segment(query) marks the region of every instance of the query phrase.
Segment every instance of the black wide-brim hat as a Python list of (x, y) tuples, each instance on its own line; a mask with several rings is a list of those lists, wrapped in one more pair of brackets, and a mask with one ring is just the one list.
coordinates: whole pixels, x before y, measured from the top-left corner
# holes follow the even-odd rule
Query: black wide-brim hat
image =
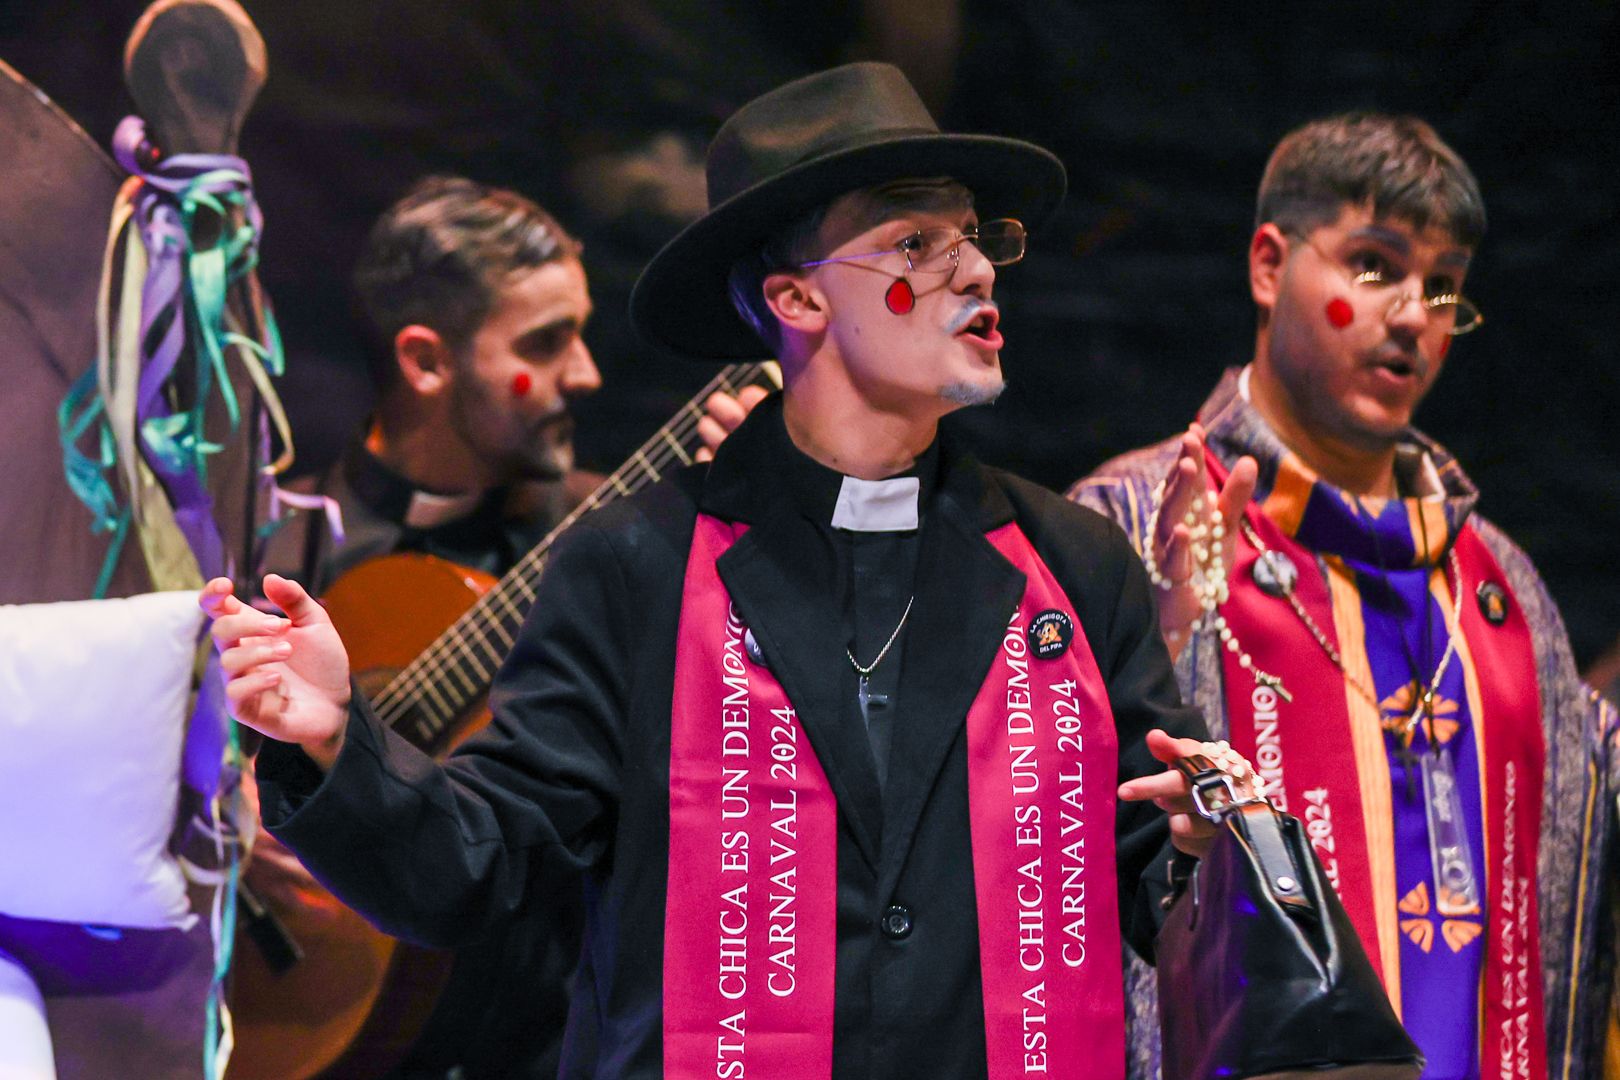
[(971, 190), (981, 218), (1014, 216), (1033, 228), (1055, 209), (1067, 188), (1064, 167), (1052, 153), (1031, 143), (999, 136), (942, 133), (903, 73), (888, 64), (858, 62), (793, 81), (745, 104), (722, 126), (709, 147), (706, 168), (709, 211), (670, 241), (643, 270), (629, 302), (632, 323), (647, 345), (671, 355), (710, 361), (761, 358), (770, 351), (732, 307), (727, 284), (731, 268), (740, 258), (758, 251), (771, 234), (849, 192), (901, 179), (950, 177)]

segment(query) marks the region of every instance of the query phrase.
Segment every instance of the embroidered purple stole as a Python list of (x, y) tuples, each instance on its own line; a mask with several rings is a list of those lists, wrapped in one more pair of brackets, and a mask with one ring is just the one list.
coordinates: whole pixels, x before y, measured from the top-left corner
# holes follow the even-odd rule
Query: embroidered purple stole
[[(826, 777), (778, 680), (748, 656), (745, 628), (719, 577), (716, 562), (747, 527), (700, 515), (689, 557), (677, 647), (670, 768), (670, 844), (664, 963), (664, 1072), (670, 1076), (825, 1078), (831, 1075), (836, 949), (837, 807)], [(1123, 1001), (1113, 847), (1117, 742), (1104, 682), (1066, 596), (1015, 524), (988, 533), (987, 539), (1027, 577), (1025, 591), (967, 719), (971, 854), (977, 901), (989, 1075), (994, 1080), (1037, 1074), (1067, 1080), (1124, 1076)], [(1052, 612), (1073, 631), (1064, 648), (1053, 644)]]
[[(1420, 886), (1401, 895), (1396, 874), (1428, 860), (1427, 830), (1413, 812), (1386, 813), (1391, 798), (1369, 800), (1368, 789), (1393, 783), (1380, 712), (1417, 705), (1406, 699), (1407, 657), (1378, 656), (1340, 638), (1344, 625), (1364, 618), (1362, 600), (1349, 578), (1324, 579), (1315, 555), (1251, 502), (1244, 517), (1266, 548), (1285, 554), (1300, 574), (1292, 594), (1337, 650), (1348, 670), (1341, 671), (1285, 599), (1264, 594), (1251, 571), (1260, 551), (1240, 532), (1229, 600), (1220, 611), (1257, 668), (1278, 675), (1294, 700), (1286, 701), (1239, 666), (1236, 654), (1223, 650), (1225, 700), (1232, 742), (1270, 783), (1274, 802), (1303, 821), (1311, 841), (1400, 1011), (1402, 938), (1425, 961), (1430, 947), (1458, 952), (1480, 937), (1478, 1076), (1540, 1080), (1546, 1076), (1535, 878), (1544, 759), (1536, 669), (1529, 628), (1498, 564), (1472, 528), (1463, 527), (1454, 543), (1459, 580), (1447, 584), (1464, 594), (1458, 607), (1459, 647), (1443, 684), (1466, 709), (1447, 701), (1456, 719), (1472, 722), (1472, 747), (1458, 745), (1466, 806), (1484, 843), (1473, 857), (1484, 909), (1475, 919), (1443, 919), (1441, 944), (1435, 943), (1427, 872), (1418, 875)], [(1415, 991), (1435, 1000), (1411, 1003), (1407, 1020), (1420, 1044), (1446, 1036), (1439, 1028), (1447, 1014), (1464, 1024), (1473, 999), (1456, 1001), (1450, 986), (1420, 978)], [(1499, 589), (1501, 623), (1486, 620), (1474, 592), (1487, 583)], [(1311, 500), (1330, 496), (1320, 487), (1306, 496), (1290, 492), (1297, 529)], [(1401, 688), (1381, 701), (1367, 701), (1362, 686), (1396, 685)], [(1217, 484), (1226, 473), (1211, 455), (1209, 462)], [(1443, 715), (1434, 724), (1444, 742), (1448, 720)], [(1418, 1024), (1419, 1003), (1431, 1006)], [(1403, 573), (1428, 578), (1407, 564)]]

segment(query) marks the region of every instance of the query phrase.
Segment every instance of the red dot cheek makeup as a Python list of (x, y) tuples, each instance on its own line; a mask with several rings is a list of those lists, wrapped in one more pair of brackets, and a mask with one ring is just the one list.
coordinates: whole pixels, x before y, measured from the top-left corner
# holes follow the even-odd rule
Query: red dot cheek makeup
[(909, 313), (913, 308), (915, 301), (915, 295), (908, 281), (904, 278), (898, 278), (890, 285), (885, 294), (885, 302), (889, 310), (895, 314), (902, 315)]
[(1343, 329), (1349, 326), (1354, 320), (1354, 310), (1348, 301), (1342, 298), (1334, 298), (1327, 303), (1325, 310), (1326, 317), (1330, 325), (1337, 329)]

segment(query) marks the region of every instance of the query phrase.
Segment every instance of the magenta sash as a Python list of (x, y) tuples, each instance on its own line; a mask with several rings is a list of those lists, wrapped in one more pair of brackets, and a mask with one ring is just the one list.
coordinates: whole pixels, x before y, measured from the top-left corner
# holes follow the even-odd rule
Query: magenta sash
[[(1489, 625), (1471, 596), (1464, 596), (1459, 619), (1478, 682), (1485, 816), (1488, 937), (1482, 991), (1482, 1077), (1544, 1080), (1546, 1073), (1536, 876), (1545, 753), (1534, 654), (1528, 624), (1497, 562), (1472, 528), (1463, 528), (1455, 546), (1461, 579), (1452, 586), (1472, 592), (1483, 582), (1496, 583), (1508, 597), (1506, 621)], [(1235, 653), (1221, 650), (1230, 741), (1268, 781), (1273, 802), (1302, 820), (1328, 876), (1334, 883), (1375, 967), (1382, 973), (1375, 904), (1395, 904), (1395, 897), (1375, 897), (1343, 675), (1287, 604), (1260, 591), (1251, 572), (1259, 550), (1240, 533), (1231, 579), (1231, 598), (1220, 610), (1258, 669), (1279, 675), (1295, 700), (1287, 702), (1240, 666)], [(1294, 594), (1320, 629), (1331, 637), (1335, 625), (1329, 592), (1314, 553), (1287, 536), (1251, 502), (1244, 516), (1267, 547), (1286, 553), (1300, 573)], [(1218, 484), (1225, 473), (1210, 461)]]
[[(837, 809), (830, 787), (779, 681), (748, 656), (747, 632), (718, 575), (716, 561), (747, 528), (700, 515), (695, 526), (678, 636), (670, 766), (670, 849), (664, 961), (664, 1058), (666, 1076), (825, 1078), (831, 1075), (836, 947)], [(1123, 1077), (1123, 1002), (1113, 844), (1117, 742), (1103, 681), (1068, 600), (1015, 524), (986, 537), (1027, 577), (1026, 589), (994, 665), (967, 716), (972, 853), (979, 921), (989, 1075), (996, 1080), (1036, 1073), (1065, 1080)], [(1062, 653), (1036, 659), (1028, 630), (1038, 615), (1073, 634)]]
[(1478, 677), (1484, 752), (1483, 767), (1486, 809), (1488, 912), (1487, 954), (1482, 992), (1482, 1075), (1509, 1080), (1543, 1080), (1547, 1076), (1545, 1022), (1539, 931), (1537, 863), (1545, 770), (1545, 749), (1536, 666), (1529, 624), (1498, 563), (1472, 527), (1462, 530), (1455, 546), (1462, 580), (1456, 587), (1472, 590), (1486, 582), (1497, 584), (1507, 598), (1505, 622), (1492, 626), (1477, 605), (1465, 596), (1459, 620)]
[(1114, 721), (1103, 678), (1080, 627), (1062, 655), (1042, 660), (1031, 646), (1028, 630), (1042, 613), (1075, 609), (1016, 524), (991, 531), (988, 540), (1027, 577), (1024, 595), (1009, 620), (998, 656), (970, 711), (968, 721), (970, 808), (989, 1068), (991, 1080), (1030, 1075), (1107, 1078), (1124, 1076), (1124, 1018), (1117, 885), (1113, 844), (1118, 753)]
[(828, 783), (779, 681), (747, 656), (745, 628), (718, 575), (716, 563), (744, 528), (699, 515), (689, 556), (678, 639), (671, 729), (669, 878), (666, 905), (664, 973), (664, 1052), (666, 1077), (821, 1079), (831, 1074), (836, 912), (836, 803)]
[[(1231, 746), (1248, 757), (1268, 785), (1267, 793), (1275, 807), (1300, 818), (1328, 879), (1336, 888), (1377, 972), (1383, 975), (1364, 816), (1345, 692), (1345, 676), (1285, 602), (1260, 591), (1251, 571), (1260, 551), (1240, 532), (1231, 575), (1230, 597), (1219, 610), (1258, 670), (1278, 675), (1294, 700), (1286, 701), (1270, 686), (1257, 683), (1231, 651), (1222, 649), (1226, 708)], [(1283, 533), (1251, 503), (1245, 517), (1269, 549), (1284, 553), (1300, 571), (1293, 593), (1323, 633), (1332, 635), (1334, 624), (1329, 588), (1318, 569), (1315, 555)]]

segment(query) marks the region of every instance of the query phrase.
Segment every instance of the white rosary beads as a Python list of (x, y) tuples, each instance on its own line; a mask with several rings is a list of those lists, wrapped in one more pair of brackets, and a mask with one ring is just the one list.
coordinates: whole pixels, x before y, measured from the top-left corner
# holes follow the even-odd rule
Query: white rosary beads
[[(1230, 592), (1223, 549), (1227, 531), (1223, 514), (1212, 498), (1196, 495), (1182, 521), (1188, 529), (1192, 567), (1189, 577), (1181, 581), (1173, 581), (1159, 568), (1155, 550), (1158, 525), (1166, 485), (1161, 481), (1153, 496), (1154, 507), (1147, 521), (1143, 560), (1151, 582), (1164, 591), (1185, 585), (1192, 589), (1199, 605), (1199, 613), (1194, 617), (1188, 632), (1194, 634), (1205, 627), (1216, 633), (1224, 647), (1235, 655), (1240, 667), (1250, 672), (1256, 682), (1270, 686), (1285, 700), (1292, 701), (1292, 695), (1284, 689), (1281, 678), (1257, 669), (1250, 654), (1243, 650), (1235, 633), (1217, 609), (1230, 598)], [(1179, 637), (1179, 631), (1167, 631), (1167, 636)], [(1209, 513), (1205, 518), (1206, 502)]]
[(1165, 486), (1162, 481), (1154, 493), (1154, 507), (1147, 522), (1145, 549), (1143, 555), (1145, 567), (1153, 584), (1166, 591), (1181, 585), (1190, 585), (1198, 596), (1203, 613), (1212, 612), (1218, 604), (1225, 602), (1229, 595), (1222, 546), (1226, 531), (1223, 515), (1218, 507), (1211, 503), (1208, 519), (1204, 518), (1205, 498), (1200, 496), (1195, 497), (1183, 520), (1189, 531), (1193, 568), (1188, 580), (1172, 581), (1158, 567), (1155, 546), (1156, 535)]
[(1246, 785), (1254, 797), (1263, 797), (1267, 789), (1267, 781), (1257, 772), (1243, 755), (1232, 748), (1226, 740), (1202, 743), (1201, 752), (1212, 761), (1215, 767), (1228, 775), (1237, 784)]

